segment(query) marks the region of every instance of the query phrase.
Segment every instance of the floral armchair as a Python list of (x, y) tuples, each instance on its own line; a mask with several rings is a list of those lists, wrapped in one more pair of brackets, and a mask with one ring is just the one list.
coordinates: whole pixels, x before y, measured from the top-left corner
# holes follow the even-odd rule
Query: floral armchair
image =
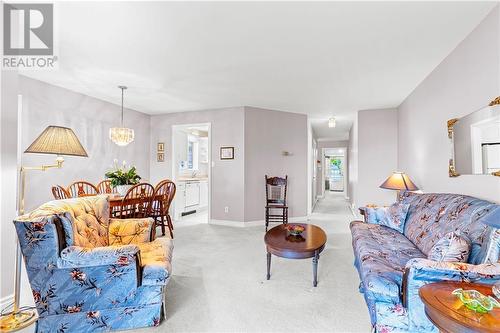
[[(355, 264), (361, 280), (360, 287), (368, 307), (374, 330), (379, 333), (398, 332), (437, 332), (437, 328), (429, 321), (425, 313), (424, 306), (418, 294), (420, 287), (429, 283), (441, 281), (460, 281), (492, 284), (500, 280), (500, 206), (496, 204), (468, 196), (453, 194), (419, 194), (407, 192), (403, 194), (401, 202), (409, 205), (403, 232), (385, 226), (359, 221), (351, 222), (352, 243), (355, 257)], [(434, 261), (427, 258), (432, 247), (448, 233), (459, 231), (471, 240), (471, 250), (467, 263)]]
[(14, 221), (39, 318), (36, 327), (36, 332), (93, 332), (126, 329), (159, 325), (162, 313), (165, 316), (165, 289), (172, 272), (171, 265), (173, 246), (172, 238), (164, 237), (152, 241), (153, 223), (152, 219), (109, 219), (109, 204), (106, 196), (94, 196), (48, 202), (29, 214), (19, 217)]

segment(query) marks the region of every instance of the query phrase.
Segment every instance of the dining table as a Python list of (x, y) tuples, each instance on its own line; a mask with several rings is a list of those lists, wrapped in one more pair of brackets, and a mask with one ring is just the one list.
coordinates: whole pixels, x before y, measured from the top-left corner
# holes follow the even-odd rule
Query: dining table
[[(144, 198), (140, 197), (131, 197), (127, 198), (124, 203), (123, 200), (124, 196), (122, 196), (118, 194), (110, 194), (108, 195), (109, 201), (109, 211), (110, 217), (113, 217), (112, 213), (117, 211), (117, 209), (123, 205), (125, 206), (137, 204), (144, 201)], [(158, 196), (153, 198), (153, 202), (156, 199), (161, 199), (162, 195), (158, 195)]]

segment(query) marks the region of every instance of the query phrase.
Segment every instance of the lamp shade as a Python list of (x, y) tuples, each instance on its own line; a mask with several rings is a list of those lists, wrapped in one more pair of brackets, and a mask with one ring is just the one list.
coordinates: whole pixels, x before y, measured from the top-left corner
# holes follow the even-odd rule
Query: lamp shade
[(395, 190), (401, 190), (414, 191), (418, 190), (418, 188), (410, 179), (405, 173), (401, 172), (395, 172), (385, 180), (380, 186), (380, 188)]
[(47, 154), (64, 155), (88, 157), (87, 153), (72, 129), (66, 127), (54, 126), (48, 126), (38, 137), (25, 151), (25, 153), (34, 153)]

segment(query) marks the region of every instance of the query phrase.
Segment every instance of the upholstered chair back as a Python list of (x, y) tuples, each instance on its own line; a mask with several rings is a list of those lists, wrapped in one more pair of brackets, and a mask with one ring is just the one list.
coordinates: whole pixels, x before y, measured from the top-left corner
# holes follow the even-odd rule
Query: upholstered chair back
[(454, 231), (459, 231), (471, 240), (472, 247), (468, 262), (475, 264), (490, 262), (497, 262), (499, 258), (500, 238), (500, 231), (495, 225), (500, 225), (500, 205), (468, 196), (455, 194), (420, 194), (407, 192), (402, 195), (402, 202), (410, 205), (406, 220), (404, 234), (411, 241), (425, 254), (427, 255), (435, 243), (448, 233)]
[[(79, 328), (70, 331), (80, 332), (94, 330), (85, 325), (86, 317), (81, 318), (77, 315), (80, 311), (87, 314), (100, 308), (105, 313), (114, 312), (112, 301), (124, 302), (130, 298), (135, 306), (134, 296), (142, 278), (139, 271), (138, 247), (134, 245), (127, 245), (120, 247), (108, 247), (108, 202), (105, 196), (98, 196), (54, 201), (45, 204), (31, 213), (17, 218), (14, 222), (39, 318), (37, 332), (67, 331), (63, 327), (70, 324)], [(111, 317), (102, 315), (106, 320)]]
[[(64, 233), (67, 239), (67, 246), (79, 246), (89, 248), (108, 246), (109, 204), (106, 196), (89, 196), (79, 198), (51, 201), (44, 204), (32, 212), (21, 217), (22, 220), (31, 221), (37, 218), (50, 215), (57, 214), (61, 214), (61, 222), (65, 232)], [(69, 215), (65, 219), (64, 213)]]

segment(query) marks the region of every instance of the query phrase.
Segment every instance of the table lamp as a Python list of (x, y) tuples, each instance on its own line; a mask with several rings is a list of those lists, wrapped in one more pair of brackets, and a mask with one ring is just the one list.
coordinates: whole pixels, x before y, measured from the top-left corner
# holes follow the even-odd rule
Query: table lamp
[(397, 190), (397, 201), (401, 200), (400, 199), (400, 190), (411, 191), (415, 191), (419, 189), (410, 179), (404, 172), (393, 172), (393, 174), (386, 179), (379, 187), (384, 189)]
[[(26, 171), (31, 170), (36, 170), (45, 171), (52, 168), (61, 168), (64, 161), (62, 155), (89, 157), (75, 134), (70, 128), (57, 126), (48, 126), (38, 137), (25, 151), (24, 153), (50, 154), (57, 155), (55, 164), (32, 167), (20, 166), (20, 182), (18, 190), (18, 196), (17, 213), (19, 216), (25, 213), (24, 208), (25, 186)], [(15, 331), (30, 325), (36, 320), (35, 310), (31, 309), (24, 309), (19, 307), (20, 293), (20, 284), (22, 255), (19, 243), (16, 238), (15, 285), (13, 304), (13, 308), (11, 312), (5, 314), (0, 317), (0, 328), (2, 332)]]

